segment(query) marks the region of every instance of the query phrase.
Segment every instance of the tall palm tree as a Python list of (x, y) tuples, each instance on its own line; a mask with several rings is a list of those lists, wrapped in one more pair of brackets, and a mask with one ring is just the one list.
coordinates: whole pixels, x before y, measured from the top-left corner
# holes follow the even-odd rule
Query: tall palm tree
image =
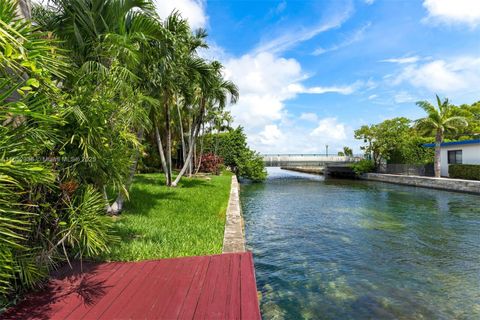
[(191, 142), (186, 162), (180, 171), (174, 182), (172, 182), (172, 186), (176, 186), (186, 171), (190, 160), (193, 154), (193, 148), (202, 126), (204, 123), (208, 108), (213, 109), (218, 108), (220, 111), (224, 109), (228, 101), (231, 103), (237, 103), (239, 96), (239, 92), (237, 87), (233, 82), (224, 79), (222, 72), (223, 67), (221, 63), (217, 61), (214, 61), (207, 64), (207, 68), (202, 67), (206, 62), (201, 59), (196, 59), (196, 61), (201, 66), (198, 68), (200, 76), (199, 86), (200, 90), (200, 96), (198, 109), (196, 119), (196, 123), (193, 130), (193, 138)]
[(415, 121), (415, 127), (422, 133), (429, 136), (434, 134), (435, 138), (435, 158), (434, 165), (435, 177), (440, 177), (441, 173), (441, 160), (440, 156), (441, 144), (443, 141), (446, 133), (455, 132), (460, 128), (469, 125), (465, 117), (459, 115), (458, 110), (456, 107), (450, 104), (448, 99), (444, 99), (443, 103), (437, 94), (436, 97), (437, 107), (426, 101), (420, 101), (415, 103), (427, 113), (426, 117), (419, 119)]

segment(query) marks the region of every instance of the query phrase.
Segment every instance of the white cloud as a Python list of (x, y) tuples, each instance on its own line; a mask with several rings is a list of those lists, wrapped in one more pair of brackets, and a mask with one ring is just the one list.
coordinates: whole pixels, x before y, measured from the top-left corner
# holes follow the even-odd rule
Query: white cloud
[(374, 0), (364, 0), (365, 4), (370, 5), (374, 3), (376, 1)]
[(318, 48), (311, 54), (316, 55), (320, 55), (324, 53), (338, 50), (348, 46), (354, 43), (361, 41), (364, 37), (366, 30), (371, 26), (370, 22), (360, 28), (347, 35), (345, 39), (341, 42), (328, 48)]
[(419, 100), (421, 100), (416, 98), (409, 93), (405, 91), (401, 91), (394, 95), (394, 101), (397, 103), (411, 103)]
[(406, 66), (394, 80), (393, 84), (398, 84), (404, 82), (409, 82), (412, 86), (428, 89), (433, 93), (452, 94), (467, 94), (477, 92), (480, 85), (480, 57), (459, 57), (449, 60), (434, 60), (420, 65), (414, 64)]
[(480, 1), (476, 0), (425, 0), (422, 5), (428, 10), (428, 17), (424, 20), (427, 22), (432, 21), (436, 21), (450, 24), (453, 23), (466, 23), (473, 27), (477, 26), (480, 22)]
[(343, 123), (339, 123), (336, 118), (331, 117), (322, 119), (318, 122), (318, 126), (310, 133), (311, 136), (318, 137), (320, 136), (325, 139), (332, 142), (336, 142), (344, 140), (347, 138), (346, 127)]
[(421, 59), (417, 56), (411, 56), (411, 57), (393, 58), (381, 60), (381, 62), (388, 62), (392, 63), (405, 64), (414, 63), (420, 60)]
[(162, 19), (167, 17), (173, 10), (177, 10), (181, 13), (182, 17), (187, 19), (190, 25), (193, 29), (206, 27), (208, 19), (205, 10), (205, 0), (154, 0), (156, 6), (156, 10), (159, 15)]
[(372, 100), (378, 97), (378, 95), (377, 94), (373, 94), (369, 96), (368, 95), (368, 100)]
[(239, 102), (232, 107), (232, 112), (238, 123), (244, 126), (251, 132), (274, 122), (285, 118), (284, 102), (295, 97), (299, 94), (321, 94), (328, 93), (351, 94), (361, 86), (361, 82), (343, 86), (327, 86), (305, 87), (301, 82), (307, 78), (297, 60), (280, 58), (270, 53), (263, 52), (258, 54), (247, 54), (239, 58), (230, 58), (225, 63), (225, 74), (227, 78), (233, 80), (239, 88), (241, 94)]
[(342, 86), (325, 86), (305, 87), (299, 84), (292, 84), (288, 86), (289, 91), (300, 94), (317, 94), (332, 93), (336, 93), (346, 95), (352, 94), (354, 92), (361, 86), (361, 82), (357, 80), (354, 84)]
[(303, 120), (311, 122), (317, 122), (318, 120), (318, 116), (314, 113), (302, 113), (299, 118), (301, 120)]
[(289, 59), (279, 58), (269, 53), (261, 53), (256, 55), (247, 54), (239, 58), (232, 58), (226, 61), (225, 66), (225, 71), (226, 77), (234, 81), (240, 89), (241, 96), (239, 102), (232, 107), (232, 112), (238, 122), (246, 127), (246, 129), (262, 128), (273, 121), (280, 120), (282, 116), (284, 106), (283, 102), (294, 97), (297, 94), (288, 89), (290, 85), (298, 84), (305, 77), (302, 72), (300, 64), (294, 59)]
[(299, 28), (295, 28), (290, 25), (289, 28), (291, 31), (282, 32), (282, 35), (262, 43), (253, 51), (256, 53), (264, 52), (277, 53), (283, 52), (294, 47), (295, 46), (300, 43), (311, 39), (323, 32), (339, 27), (347, 20), (348, 20), (353, 13), (353, 5), (348, 5), (339, 12), (336, 12), (328, 15), (328, 19), (319, 23), (318, 25)]
[[(225, 61), (225, 76), (236, 83), (240, 91), (240, 98), (237, 104), (231, 106), (231, 111), (235, 119), (236, 124), (242, 125), (245, 129), (250, 143), (253, 148), (261, 152), (318, 152), (321, 145), (328, 142), (331, 137), (345, 137), (345, 126), (341, 124), (333, 125), (333, 133), (325, 134), (325, 138), (317, 136), (312, 140), (309, 130), (299, 125), (298, 121), (292, 121), (291, 117), (285, 107), (285, 102), (301, 94), (322, 94), (327, 93), (350, 94), (362, 87), (368, 86), (365, 82), (358, 81), (350, 85), (338, 86), (326, 86), (306, 87), (302, 83), (307, 77), (296, 59), (285, 59), (270, 53), (263, 52), (258, 54), (247, 54), (238, 58), (231, 57)], [(301, 114), (300, 119), (318, 124), (317, 132), (321, 131), (323, 126), (328, 125), (330, 120), (322, 121), (314, 114)]]
[(265, 145), (274, 146), (276, 145), (283, 140), (284, 136), (277, 125), (271, 124), (273, 125), (267, 125), (263, 128), (265, 129), (259, 133), (260, 144), (261, 143)]

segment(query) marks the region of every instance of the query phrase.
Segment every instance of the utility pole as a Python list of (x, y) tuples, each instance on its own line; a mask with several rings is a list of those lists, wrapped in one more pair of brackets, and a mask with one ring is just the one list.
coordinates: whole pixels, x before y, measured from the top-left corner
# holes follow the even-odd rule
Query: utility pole
[(328, 145), (326, 145), (326, 155), (328, 158)]

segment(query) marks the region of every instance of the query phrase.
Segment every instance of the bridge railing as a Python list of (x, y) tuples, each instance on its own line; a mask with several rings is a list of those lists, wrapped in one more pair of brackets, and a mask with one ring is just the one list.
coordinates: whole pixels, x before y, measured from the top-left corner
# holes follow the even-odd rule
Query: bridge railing
[(264, 154), (263, 158), (267, 166), (316, 166), (314, 167), (323, 166), (326, 164), (337, 163), (350, 163), (360, 161), (364, 157), (354, 156), (329, 156), (318, 154)]

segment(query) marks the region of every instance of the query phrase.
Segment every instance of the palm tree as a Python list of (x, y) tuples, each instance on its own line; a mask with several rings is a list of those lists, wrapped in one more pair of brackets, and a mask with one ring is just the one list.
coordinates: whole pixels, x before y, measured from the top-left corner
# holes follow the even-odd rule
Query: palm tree
[(199, 64), (198, 70), (200, 77), (199, 85), (200, 91), (199, 104), (196, 118), (196, 122), (193, 128), (192, 140), (189, 147), (189, 151), (186, 162), (180, 171), (174, 182), (172, 182), (172, 186), (176, 186), (186, 171), (193, 154), (193, 149), (196, 143), (196, 140), (199, 135), (201, 128), (204, 123), (208, 109), (217, 108), (222, 111), (225, 107), (229, 97), (230, 103), (236, 103), (239, 97), (239, 92), (237, 87), (233, 82), (224, 79), (222, 72), (223, 67), (221, 63), (217, 61), (214, 61), (206, 65), (204, 60), (196, 58), (192, 64)]
[(459, 115), (458, 108), (450, 104), (448, 99), (446, 99), (442, 102), (438, 95), (436, 94), (437, 106), (434, 106), (427, 101), (420, 101), (415, 103), (427, 113), (426, 117), (419, 119), (415, 121), (415, 127), (422, 133), (429, 136), (434, 135), (435, 137), (435, 158), (434, 165), (435, 177), (440, 177), (441, 173), (441, 161), (440, 157), (441, 143), (442, 143), (446, 133), (455, 132), (460, 128), (469, 125), (465, 117)]
[(352, 149), (347, 146), (344, 146), (343, 148), (343, 152), (345, 156), (351, 157), (353, 156), (353, 152)]

